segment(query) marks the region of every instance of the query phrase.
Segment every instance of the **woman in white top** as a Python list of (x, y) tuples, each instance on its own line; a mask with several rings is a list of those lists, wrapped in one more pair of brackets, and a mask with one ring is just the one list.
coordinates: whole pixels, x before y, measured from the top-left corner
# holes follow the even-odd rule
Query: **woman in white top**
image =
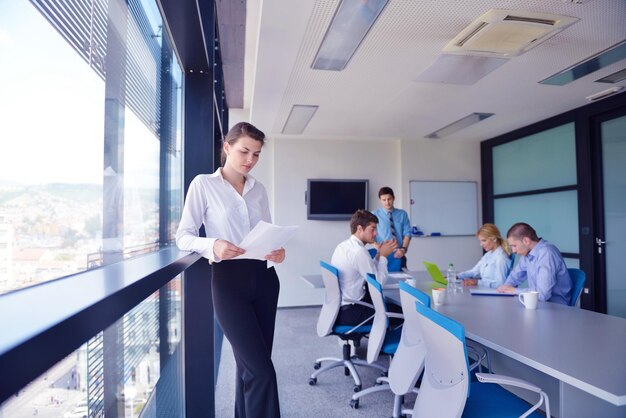
[[(279, 289), (279, 281), (274, 268), (268, 268), (266, 260), (281, 264), (285, 257), (285, 250), (281, 248), (273, 251), (262, 260), (234, 258), (246, 252), (237, 246), (259, 221), (271, 222), (267, 193), (262, 184), (254, 179), (249, 173), (258, 161), (265, 138), (265, 134), (249, 123), (242, 122), (233, 126), (225, 137), (222, 150), (222, 167), (217, 169), (215, 173), (198, 175), (190, 184), (176, 238), (177, 246), (183, 250), (195, 251), (208, 259), (212, 266), (212, 293), (216, 318), (232, 346), (237, 366), (235, 416), (241, 418), (248, 417), (271, 418), (280, 417), (276, 376), (271, 357), (276, 312)], [(204, 224), (206, 237), (199, 237), (199, 229)]]
[(496, 288), (502, 284), (507, 277), (512, 263), (510, 256), (511, 252), (506, 240), (502, 237), (499, 230), (494, 224), (486, 223), (480, 228), (476, 234), (482, 247), (486, 252), (477, 264), (471, 269), (458, 274), (458, 277), (462, 279), (465, 286), (471, 286), (478, 285), (479, 287)]

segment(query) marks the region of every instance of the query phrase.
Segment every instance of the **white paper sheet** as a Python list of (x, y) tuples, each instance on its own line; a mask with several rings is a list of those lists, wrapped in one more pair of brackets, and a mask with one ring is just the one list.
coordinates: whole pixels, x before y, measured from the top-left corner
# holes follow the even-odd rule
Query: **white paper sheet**
[(238, 246), (247, 251), (243, 254), (234, 258), (237, 259), (250, 259), (265, 260), (265, 256), (275, 250), (284, 246), (294, 235), (299, 226), (281, 226), (260, 221), (249, 233)]

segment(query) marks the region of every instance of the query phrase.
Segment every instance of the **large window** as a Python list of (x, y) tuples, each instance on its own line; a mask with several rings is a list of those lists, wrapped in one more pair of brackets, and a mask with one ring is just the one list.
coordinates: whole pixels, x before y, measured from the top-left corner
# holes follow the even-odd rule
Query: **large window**
[(574, 123), (568, 123), (492, 147), (493, 171), (493, 217), (495, 223), (504, 234), (515, 222), (525, 222), (533, 226), (539, 235), (556, 245), (567, 257), (566, 261), (569, 266), (578, 267), (579, 248), (578, 207), (576, 155), (576, 147)]
[(33, 0), (2, 2), (0, 17), (0, 111), (2, 117), (3, 149), (0, 155), (0, 293), (68, 275), (155, 249), (158, 244), (171, 240), (178, 222), (182, 200), (181, 161), (181, 132), (182, 72), (173, 53), (156, 4), (153, 0), (109, 1), (63, 1)]

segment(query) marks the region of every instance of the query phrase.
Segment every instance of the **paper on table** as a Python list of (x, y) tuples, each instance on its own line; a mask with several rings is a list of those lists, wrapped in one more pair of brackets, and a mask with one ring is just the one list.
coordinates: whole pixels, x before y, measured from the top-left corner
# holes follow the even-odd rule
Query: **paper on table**
[(238, 246), (247, 252), (233, 259), (250, 259), (265, 260), (265, 256), (273, 251), (282, 247), (291, 239), (299, 227), (297, 226), (281, 226), (268, 223), (260, 220), (255, 227), (251, 230)]
[(388, 275), (390, 278), (397, 279), (408, 279), (412, 278), (412, 276), (406, 273), (402, 272), (390, 272), (392, 273), (388, 273)]

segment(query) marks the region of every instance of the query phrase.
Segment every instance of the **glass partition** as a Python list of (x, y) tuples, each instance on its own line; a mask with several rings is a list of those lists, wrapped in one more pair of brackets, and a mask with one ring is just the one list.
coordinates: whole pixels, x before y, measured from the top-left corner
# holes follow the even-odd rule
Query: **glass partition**
[(495, 195), (573, 185), (577, 183), (575, 137), (574, 123), (570, 123), (497, 146), (493, 148), (493, 182)]

